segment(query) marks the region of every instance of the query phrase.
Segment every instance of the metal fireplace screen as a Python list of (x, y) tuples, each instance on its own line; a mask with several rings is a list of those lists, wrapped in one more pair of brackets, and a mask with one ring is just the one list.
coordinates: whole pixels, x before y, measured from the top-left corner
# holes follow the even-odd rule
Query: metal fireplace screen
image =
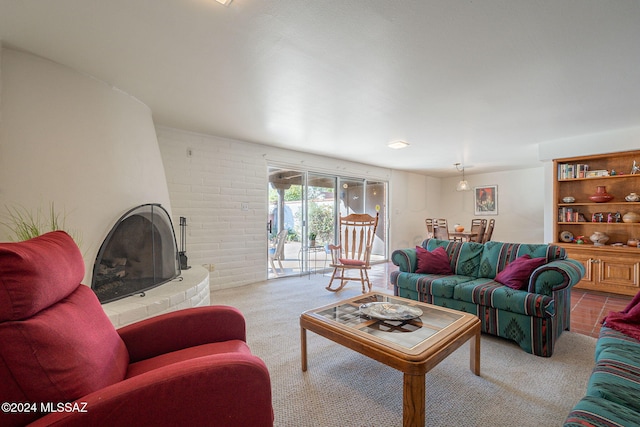
[(120, 218), (114, 226), (101, 246), (94, 265), (92, 283), (91, 287), (98, 297), (101, 304), (143, 292), (167, 282), (180, 275), (180, 269), (177, 245), (173, 226), (167, 211), (158, 204), (145, 204), (132, 209)]

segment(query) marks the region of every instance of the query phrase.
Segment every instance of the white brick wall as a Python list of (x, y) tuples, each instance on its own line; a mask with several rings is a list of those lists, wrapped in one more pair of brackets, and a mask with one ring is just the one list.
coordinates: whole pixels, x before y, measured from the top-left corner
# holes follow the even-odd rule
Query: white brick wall
[[(214, 271), (210, 272), (211, 290), (243, 285), (266, 279), (267, 244), (266, 235), (267, 207), (267, 167), (265, 159), (251, 150), (250, 144), (159, 127), (157, 134), (167, 178), (177, 239), (180, 239), (179, 216), (187, 217), (186, 251), (190, 265), (214, 265)], [(248, 203), (249, 211), (241, 211), (242, 203)]]

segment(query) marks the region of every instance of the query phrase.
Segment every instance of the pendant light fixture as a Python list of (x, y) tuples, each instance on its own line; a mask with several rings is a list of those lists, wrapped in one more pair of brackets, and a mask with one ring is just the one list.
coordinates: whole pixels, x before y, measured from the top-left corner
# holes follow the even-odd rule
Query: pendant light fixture
[(456, 190), (459, 191), (467, 191), (471, 190), (471, 188), (467, 181), (466, 182), (464, 171), (464, 165), (460, 170), (460, 163), (455, 163), (454, 166), (455, 166), (457, 170), (462, 172), (462, 179), (457, 185)]

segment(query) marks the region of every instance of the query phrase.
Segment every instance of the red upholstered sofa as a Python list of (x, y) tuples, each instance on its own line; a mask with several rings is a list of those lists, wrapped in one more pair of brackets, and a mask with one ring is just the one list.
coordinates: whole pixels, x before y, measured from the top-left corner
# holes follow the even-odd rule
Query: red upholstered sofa
[(183, 310), (156, 317), (116, 330), (109, 321), (92, 290), (80, 283), (84, 275), (84, 263), (78, 248), (66, 232), (56, 231), (21, 243), (0, 243), (0, 405), (0, 425), (5, 427), (22, 425), (91, 426), (160, 426), (164, 425), (221, 426), (273, 426), (270, 377), (265, 364), (251, 353), (245, 341), (245, 325), (243, 315), (233, 307), (211, 306)]

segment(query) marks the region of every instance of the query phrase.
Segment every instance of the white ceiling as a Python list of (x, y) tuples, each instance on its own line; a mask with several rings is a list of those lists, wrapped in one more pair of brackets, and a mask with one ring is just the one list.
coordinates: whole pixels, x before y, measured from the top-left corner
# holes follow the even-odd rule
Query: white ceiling
[[(454, 162), (462, 162), (469, 174), (521, 167), (539, 167), (537, 144), (555, 139), (640, 125), (640, 0), (233, 0), (228, 8), (212, 0), (0, 0), (0, 39), (5, 47), (22, 49), (88, 73), (136, 97), (151, 108), (156, 124), (237, 139), (360, 161), (374, 165), (444, 176), (455, 174)], [(386, 144), (399, 138), (412, 144), (404, 150), (390, 150)]]

